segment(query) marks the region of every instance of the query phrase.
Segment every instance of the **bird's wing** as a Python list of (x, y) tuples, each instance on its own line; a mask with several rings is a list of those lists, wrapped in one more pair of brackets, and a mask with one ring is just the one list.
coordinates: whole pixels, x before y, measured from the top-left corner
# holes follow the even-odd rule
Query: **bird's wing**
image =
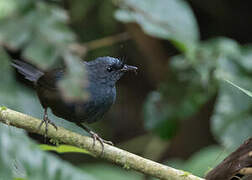
[(36, 83), (39, 78), (45, 74), (40, 70), (33, 66), (25, 62), (17, 60), (13, 60), (11, 64), (14, 67), (18, 70), (18, 72), (25, 76), (25, 78), (35, 83)]
[(63, 78), (65, 71), (62, 69), (54, 69), (54, 70), (47, 72), (45, 72), (43, 76), (42, 76), (38, 79), (37, 84), (40, 87), (42, 87), (49, 90), (57, 90), (57, 82)]

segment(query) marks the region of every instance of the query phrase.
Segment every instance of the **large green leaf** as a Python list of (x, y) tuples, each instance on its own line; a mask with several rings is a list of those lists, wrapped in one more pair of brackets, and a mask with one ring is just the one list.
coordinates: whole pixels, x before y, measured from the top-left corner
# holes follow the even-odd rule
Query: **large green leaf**
[(192, 48), (194, 43), (198, 41), (199, 37), (199, 34), (197, 25), (196, 20), (192, 11), (188, 4), (183, 0), (158, 0), (154, 1), (150, 0), (141, 1), (135, 0), (125, 0), (121, 2), (121, 9), (116, 12), (115, 17), (119, 20), (126, 23), (131, 22), (136, 22), (142, 27), (144, 31), (150, 35), (161, 38), (171, 40), (179, 49), (183, 50), (187, 49)]
[(231, 82), (250, 91), (252, 90), (251, 77), (252, 69), (248, 60), (247, 62), (248, 57), (252, 52), (252, 48), (250, 48), (250, 53), (247, 46), (246, 51), (242, 50), (240, 55), (236, 57), (234, 56), (230, 56), (222, 57), (219, 61), (219, 63), (215, 73), (217, 78), (220, 79), (220, 89), (213, 117), (212, 118), (212, 129), (214, 134), (220, 142), (224, 144), (228, 148), (232, 149), (240, 145), (243, 141), (252, 136), (252, 101), (250, 97), (242, 91), (231, 85), (223, 81), (223, 79), (227, 79)]
[(214, 134), (220, 142), (221, 142), (228, 148), (233, 149), (238, 146), (244, 141), (248, 138), (252, 136), (252, 130), (251, 132), (252, 126), (252, 101), (247, 95), (233, 87), (228, 84), (224, 83), (220, 86), (220, 90), (217, 101), (217, 104), (215, 108), (214, 114), (212, 117), (212, 129)]
[(139, 180), (143, 179), (143, 174), (141, 174), (137, 172), (132, 171), (125, 169), (125, 170), (121, 168), (107, 164), (102, 164), (92, 163), (94, 164), (84, 165), (81, 167), (86, 171), (87, 171), (95, 177), (99, 179), (108, 180), (128, 180), (130, 179), (135, 180)]
[(1, 151), (0, 156), (0, 163), (1, 167), (0, 169), (1, 179), (7, 180), (11, 180), (15, 177), (29, 179), (44, 180), (45, 178), (49, 180), (58, 180), (81, 179), (94, 180), (96, 179), (86, 172), (80, 170), (75, 168), (71, 165), (48, 153), (41, 151), (36, 144), (29, 139), (22, 130), (11, 127), (1, 124), (0, 127), (0, 147)]

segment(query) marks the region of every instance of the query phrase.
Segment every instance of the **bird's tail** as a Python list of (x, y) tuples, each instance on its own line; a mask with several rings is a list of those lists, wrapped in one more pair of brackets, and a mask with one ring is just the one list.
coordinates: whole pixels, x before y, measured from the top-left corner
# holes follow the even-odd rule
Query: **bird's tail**
[(14, 61), (10, 64), (17, 69), (19, 73), (25, 76), (25, 78), (35, 83), (37, 82), (37, 81), (44, 73), (40, 70), (36, 68), (29, 64), (22, 61), (16, 60), (12, 60)]

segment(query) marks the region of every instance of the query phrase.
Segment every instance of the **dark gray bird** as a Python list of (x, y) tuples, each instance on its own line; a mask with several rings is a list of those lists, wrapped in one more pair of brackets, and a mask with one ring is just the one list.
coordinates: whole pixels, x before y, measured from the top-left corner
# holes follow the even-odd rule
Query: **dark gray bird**
[(104, 143), (107, 143), (112, 144), (112, 143), (101, 138), (82, 123), (92, 123), (102, 119), (103, 115), (107, 112), (115, 101), (116, 97), (116, 89), (115, 84), (126, 71), (136, 71), (137, 67), (127, 65), (118, 59), (111, 57), (100, 57), (90, 62), (83, 62), (83, 68), (87, 69), (88, 86), (83, 88), (83, 90), (88, 92), (89, 96), (88, 100), (81, 102), (73, 102), (65, 101), (60, 92), (57, 86), (57, 82), (64, 77), (65, 71), (64, 69), (57, 69), (47, 72), (43, 72), (33, 66), (22, 61), (14, 60), (12, 66), (16, 68), (18, 72), (25, 76), (25, 78), (33, 82), (34, 82), (40, 102), (44, 109), (44, 113), (43, 120), (39, 127), (45, 122), (46, 128), (46, 135), (47, 133), (48, 123), (52, 124), (57, 129), (56, 125), (51, 122), (47, 114), (47, 109), (50, 107), (54, 115), (75, 123), (89, 133), (93, 138), (93, 147), (97, 139), (101, 144), (103, 153)]

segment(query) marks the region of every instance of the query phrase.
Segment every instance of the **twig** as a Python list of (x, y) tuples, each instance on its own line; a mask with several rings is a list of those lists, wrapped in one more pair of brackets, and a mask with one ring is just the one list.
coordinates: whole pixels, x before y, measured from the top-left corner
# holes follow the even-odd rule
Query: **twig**
[(73, 50), (71, 51), (81, 56), (85, 55), (87, 51), (89, 51), (103, 47), (108, 46), (110, 46), (116, 43), (130, 39), (130, 37), (128, 33), (126, 32), (115, 35), (106, 37), (96, 40), (95, 40), (88, 42), (80, 44), (74, 44), (70, 45), (70, 49)]
[[(190, 174), (190, 173), (172, 168), (158, 163), (144, 158), (128, 152), (110, 145), (105, 144), (103, 158), (120, 165), (127, 169), (133, 169), (142, 173), (153, 176), (157, 178), (171, 180), (203, 180), (203, 179)], [(59, 126), (57, 132), (53, 126), (49, 125), (48, 130), (48, 137), (58, 140), (63, 143), (79, 147), (85, 149), (95, 156), (99, 156), (101, 152), (101, 146), (98, 142), (93, 149), (92, 145), (93, 141), (90, 137), (84, 136), (67, 130)], [(0, 121), (6, 124), (22, 128), (30, 132), (37, 133), (43, 135), (45, 132), (44, 124), (38, 132), (38, 125), (40, 124), (41, 120), (35, 118), (12, 110), (4, 107), (0, 108)]]

